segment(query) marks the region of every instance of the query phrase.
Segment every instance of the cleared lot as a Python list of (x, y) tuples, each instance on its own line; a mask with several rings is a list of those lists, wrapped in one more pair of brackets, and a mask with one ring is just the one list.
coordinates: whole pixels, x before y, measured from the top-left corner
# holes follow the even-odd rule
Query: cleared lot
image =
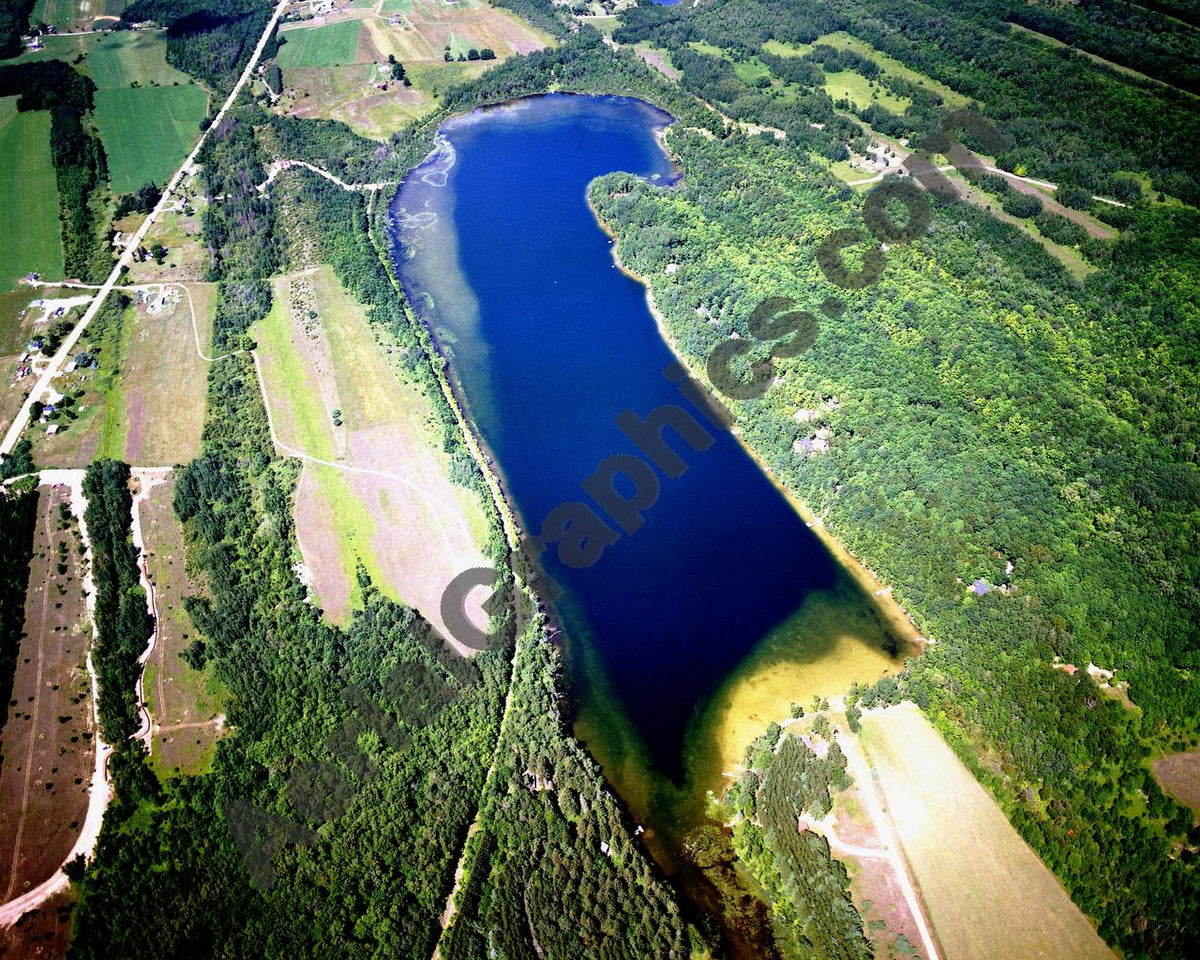
[(913, 704), (866, 712), (862, 720), (862, 737), (946, 959), (984, 957), (1017, 960), (1113, 960), (1114, 955), (1051, 872), (1019, 836), (986, 790), (980, 785)]
[(93, 738), (90, 693), (84, 664), (91, 631), (81, 588), (82, 561), (76, 548), (79, 542), (74, 520), (64, 523), (59, 508), (69, 502), (66, 487), (39, 487), (38, 515), (25, 611), (25, 634), (20, 647), (8, 717), (0, 741), (3, 765), (0, 769), (0, 902), (5, 902), (46, 880), (57, 870), (74, 845), (87, 810), (89, 785), (93, 767)]

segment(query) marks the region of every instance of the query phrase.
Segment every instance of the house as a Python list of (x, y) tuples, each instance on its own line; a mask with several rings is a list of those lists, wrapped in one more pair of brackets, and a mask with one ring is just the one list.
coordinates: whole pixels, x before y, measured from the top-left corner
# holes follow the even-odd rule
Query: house
[(47, 427), (46, 434), (48, 436), (54, 436), (59, 430), (59, 424), (51, 424)]

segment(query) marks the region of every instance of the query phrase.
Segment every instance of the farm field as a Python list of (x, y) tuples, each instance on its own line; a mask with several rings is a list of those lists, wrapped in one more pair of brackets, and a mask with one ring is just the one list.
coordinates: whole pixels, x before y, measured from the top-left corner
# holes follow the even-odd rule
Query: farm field
[(131, 86), (135, 82), (141, 86), (170, 86), (194, 83), (191, 77), (166, 62), (166, 31), (148, 30), (84, 35), (56, 35), (43, 38), (43, 49), (22, 54), (16, 62), (28, 62), (58, 59), (70, 62), (82, 73), (91, 77), (100, 89), (113, 89)]
[(1011, 826), (998, 806), (912, 703), (864, 713), (861, 736), (939, 940), (948, 958), (985, 956), (1021, 960), (1040, 957), (1061, 960), (1112, 960), (1114, 956), (1057, 880)]
[(183, 605), (184, 598), (197, 592), (187, 573), (182, 529), (173, 509), (175, 478), (173, 474), (154, 481), (138, 504), (138, 514), (145, 550), (145, 560), (155, 595), (158, 632), (156, 647), (145, 669), (144, 690), (155, 728), (151, 746), (152, 763), (160, 776), (203, 773), (209, 767), (222, 727), (223, 692), (210, 667), (199, 673), (182, 659), (183, 650), (198, 636)]
[[(284, 73), (284, 95), (276, 109), (301, 117), (341, 120), (365, 136), (383, 139), (403, 124), (431, 112), (448, 86), (473, 78), (515, 52), (525, 53), (548, 46), (553, 40), (509, 11), (471, 0), (450, 5), (424, 0), (396, 0), (385, 4), (379, 17), (372, 10), (346, 11), (352, 18), (321, 26), (297, 26), (282, 33), (287, 39), (277, 60)], [(387, 60), (390, 54), (404, 66), (412, 85), (391, 81)], [(495, 61), (467, 61), (469, 50), (493, 49)], [(454, 60), (444, 60), (447, 45)]]
[(199, 134), (199, 121), (206, 115), (207, 97), (199, 86), (190, 84), (176, 87), (146, 87), (97, 90), (95, 97), (95, 115), (107, 157), (113, 191), (117, 193), (132, 192), (147, 182), (163, 183), (188, 153)]
[(86, 813), (93, 762), (92, 708), (85, 659), (91, 631), (81, 587), (82, 566), (76, 522), (63, 523), (59, 508), (70, 503), (67, 487), (39, 486), (33, 557), (25, 606), (25, 630), (18, 656), (9, 714), (0, 741), (0, 897), (5, 902), (46, 880), (61, 864), (73, 846)]
[(903, 114), (912, 103), (908, 98), (896, 96), (879, 82), (873, 82), (855, 71), (849, 70), (825, 74), (824, 90), (835, 103), (842, 99), (847, 99), (860, 109), (864, 109), (876, 103), (895, 114)]
[(361, 28), (361, 20), (348, 20), (317, 27), (299, 27), (280, 32), (280, 37), (285, 40), (279, 51), (278, 62), (281, 69), (291, 69), (303, 67), (327, 67), (356, 63), (358, 38)]
[[(0, 292), (12, 290), (16, 281), (27, 272), (34, 271), (50, 277), (62, 277), (63, 261), (58, 215), (57, 182), (49, 150), (50, 116), (48, 111), (15, 112), (15, 104), (6, 104), (0, 115), (0, 169), (5, 171), (0, 180), (0, 230), (5, 239), (0, 245)], [(2, 98), (4, 103), (17, 98)]]
[(185, 84), (194, 83), (191, 77), (166, 62), (166, 31), (122, 31), (104, 35), (100, 42), (87, 45), (87, 63), (93, 80), (100, 89), (131, 87), (135, 82), (141, 86)]
[[(58, 390), (73, 397), (74, 419), (60, 420), (60, 432), (48, 437), (44, 428), (34, 429), (32, 436), (40, 463), (64, 467), (83, 467), (95, 456), (111, 456), (138, 465), (169, 465), (185, 462), (198, 455), (206, 392), (207, 363), (197, 354), (188, 299), (178, 287), (170, 287), (165, 305), (151, 314), (149, 306), (161, 297), (159, 287), (145, 303), (130, 303), (119, 324), (98, 320), (85, 334), (79, 351), (95, 353), (100, 365), (97, 369), (77, 370), (55, 382)], [(213, 303), (211, 286), (198, 283), (190, 289), (197, 314), (197, 325), (202, 344), (209, 341)]]
[[(276, 282), (276, 300), (270, 315), (254, 327), (270, 407), (280, 442), (312, 457), (376, 474), (348, 472), (340, 467), (305, 463), (296, 498), (296, 527), (302, 555), (310, 574), (312, 589), (329, 618), (343, 623), (359, 598), (353, 572), (359, 560), (383, 592), (414, 606), (444, 634), (438, 607), (445, 584), (465, 568), (482, 565), (483, 516), (472, 494), (449, 483), (449, 467), (430, 408), (416, 388), (399, 381), (366, 322), (362, 307), (345, 294), (329, 267), (323, 265), (310, 274), (289, 276)], [(334, 424), (334, 411), (340, 411), (341, 427)]]

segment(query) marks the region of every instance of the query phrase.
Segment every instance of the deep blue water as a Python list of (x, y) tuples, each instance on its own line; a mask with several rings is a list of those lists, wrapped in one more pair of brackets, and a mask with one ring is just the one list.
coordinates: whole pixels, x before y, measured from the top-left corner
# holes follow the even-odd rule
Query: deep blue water
[[(674, 359), (648, 310), (643, 287), (614, 267), (611, 245), (585, 202), (588, 182), (606, 172), (625, 171), (669, 181), (673, 172), (654, 135), (670, 118), (636, 100), (553, 95), (473, 114), (443, 126), (443, 137), (453, 149), (453, 166), (446, 148), (410, 177), (394, 203), (400, 278), (447, 350), (472, 413), (490, 446), (528, 532), (539, 533), (547, 513), (566, 500), (590, 502), (579, 486), (609, 454), (642, 454), (613, 422), (626, 409), (644, 417), (663, 404), (681, 405), (703, 420), (660, 373)], [(578, 667), (587, 648), (599, 655), (607, 680), (660, 773), (679, 780), (685, 729), (703, 702), (767, 632), (796, 611), (809, 591), (832, 588), (839, 573), (834, 561), (732, 436), (704, 424), (716, 443), (698, 453), (667, 432), (689, 469), (677, 480), (660, 475), (661, 496), (644, 514), (645, 525), (606, 549), (597, 564), (580, 570), (563, 567), (553, 546), (542, 557), (548, 572), (567, 592), (558, 606)], [(578, 669), (576, 683), (600, 682)]]

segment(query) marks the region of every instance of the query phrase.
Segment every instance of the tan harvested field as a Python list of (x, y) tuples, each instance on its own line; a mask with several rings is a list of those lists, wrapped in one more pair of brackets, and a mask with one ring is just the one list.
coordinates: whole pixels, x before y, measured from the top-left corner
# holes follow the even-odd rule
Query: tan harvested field
[(139, 505), (139, 518), (146, 551), (145, 560), (154, 590), (158, 631), (156, 645), (146, 668), (144, 689), (155, 728), (152, 743), (153, 765), (163, 774), (194, 774), (207, 770), (223, 726), (223, 698), (218, 682), (208, 674), (195, 671), (180, 656), (198, 635), (184, 607), (184, 598), (197, 592), (187, 573), (182, 529), (172, 507), (176, 479), (173, 474), (153, 486)]
[[(156, 466), (184, 463), (198, 455), (205, 406), (207, 365), (196, 350), (196, 337), (206, 349), (211, 337), (214, 287), (208, 284), (166, 287), (167, 303), (161, 306), (161, 288), (155, 287), (143, 302), (131, 302), (118, 327), (100, 322), (88, 327), (78, 350), (95, 354), (100, 365), (95, 369), (78, 369), (55, 380), (55, 390), (73, 397), (74, 420), (59, 420), (60, 433), (49, 437), (44, 426), (33, 431), (36, 461), (49, 466), (83, 468), (95, 457), (107, 456), (125, 460), (133, 465)], [(197, 328), (193, 331), (192, 304)]]
[[(63, 527), (59, 508), (70, 501), (66, 487), (39, 486), (38, 516), (25, 610), (25, 633), (19, 650), (9, 715), (0, 740), (0, 902), (5, 902), (40, 884), (57, 870), (74, 845), (86, 813), (94, 757), (91, 703), (85, 661), (91, 631), (81, 587), (82, 561), (76, 548), (79, 542), (75, 521)], [(60, 543), (66, 546), (65, 573), (59, 573)]]
[(987, 957), (997, 960), (1113, 960), (1114, 956), (1061, 885), (1009, 823), (1000, 809), (914, 705), (906, 704), (863, 714), (862, 738), (947, 960)]
[[(415, 607), (445, 636), (439, 610), (441, 595), (451, 579), (463, 570), (485, 565), (481, 547), (485, 527), (476, 496), (449, 482), (449, 458), (441, 451), (441, 437), (428, 402), (418, 388), (400, 379), (366, 321), (363, 308), (345, 294), (329, 266), (321, 266), (276, 282), (276, 308), (254, 328), (276, 433), (286, 455), (297, 451), (326, 463), (305, 462), (297, 498), (296, 520), (299, 544), (318, 599), (329, 618), (342, 623), (358, 600), (353, 571), (360, 560), (381, 590)], [(340, 411), (341, 427), (334, 424), (334, 411)]]
[(169, 465), (185, 463), (199, 455), (205, 407), (208, 364), (197, 352), (196, 339), (207, 352), (211, 339), (212, 316), (215, 303), (215, 290), (212, 284), (188, 284), (185, 291), (179, 287), (166, 288), (179, 298), (175, 304), (153, 314), (142, 304), (133, 311), (123, 341), (120, 376), (124, 400), (125, 440), (123, 460), (135, 465)]
[(1153, 765), (1153, 772), (1164, 792), (1182, 804), (1192, 809), (1195, 815), (1194, 822), (1200, 825), (1200, 752), (1172, 754), (1155, 761)]

